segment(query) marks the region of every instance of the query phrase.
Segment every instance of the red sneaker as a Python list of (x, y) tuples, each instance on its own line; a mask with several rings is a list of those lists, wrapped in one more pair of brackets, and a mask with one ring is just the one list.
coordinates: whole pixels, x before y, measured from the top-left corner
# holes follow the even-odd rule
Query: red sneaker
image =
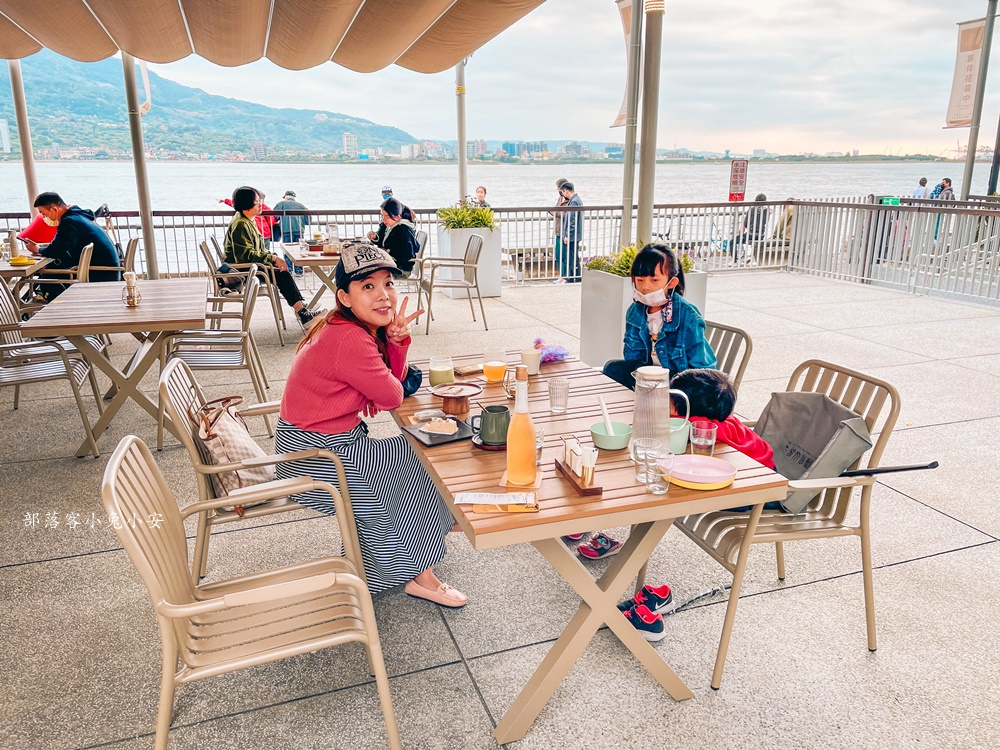
[(615, 555), (621, 550), (622, 543), (601, 532), (592, 537), (588, 543), (579, 545), (578, 550), (579, 554), (584, 557), (590, 559), (599, 559)]

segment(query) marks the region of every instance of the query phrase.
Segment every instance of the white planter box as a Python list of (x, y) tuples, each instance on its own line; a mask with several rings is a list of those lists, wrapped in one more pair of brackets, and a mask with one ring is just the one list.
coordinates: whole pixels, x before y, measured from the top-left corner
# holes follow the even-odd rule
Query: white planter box
[(694, 305), (704, 317), (705, 315), (707, 291), (708, 272), (697, 270), (689, 273), (685, 273), (685, 292), (684, 296), (686, 300)]
[[(584, 268), (581, 295), (581, 311), (580, 358), (585, 364), (601, 368), (607, 361), (622, 358), (623, 354), (626, 311), (633, 301), (633, 287), (631, 278), (618, 276), (601, 271), (595, 271)], [(702, 271), (694, 271), (685, 275), (685, 299), (694, 304), (704, 316), (708, 274)]]
[[(438, 257), (464, 258), (469, 239), (474, 234), (480, 234), (484, 240), (478, 263), (478, 281), (482, 297), (500, 297), (502, 269), (500, 231), (481, 228), (447, 230), (439, 226), (438, 231)], [(442, 278), (460, 278), (465, 269), (442, 269), (437, 272)], [(454, 299), (466, 299), (465, 289), (441, 289), (440, 292)]]
[(602, 367), (607, 361), (622, 358), (624, 344), (625, 314), (633, 299), (633, 286), (630, 278), (584, 268), (582, 272), (581, 309), (580, 360), (593, 367)]

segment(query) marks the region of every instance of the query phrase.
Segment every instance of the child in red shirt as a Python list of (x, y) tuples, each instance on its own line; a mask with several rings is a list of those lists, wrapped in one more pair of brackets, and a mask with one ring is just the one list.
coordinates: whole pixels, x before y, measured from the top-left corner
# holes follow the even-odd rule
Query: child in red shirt
[[(674, 376), (671, 380), (670, 386), (683, 392), (690, 401), (691, 421), (705, 421), (717, 426), (717, 441), (730, 446), (768, 468), (774, 469), (773, 450), (771, 446), (733, 415), (737, 394), (729, 378), (722, 371), (711, 369), (688, 369)], [(676, 416), (680, 399), (671, 395), (671, 413)]]

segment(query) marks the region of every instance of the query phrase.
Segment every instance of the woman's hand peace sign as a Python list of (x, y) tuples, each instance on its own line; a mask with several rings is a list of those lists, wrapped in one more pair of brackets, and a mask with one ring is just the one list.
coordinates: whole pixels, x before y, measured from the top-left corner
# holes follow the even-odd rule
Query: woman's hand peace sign
[(405, 314), (409, 299), (407, 295), (403, 299), (398, 309), (395, 314), (393, 321), (386, 327), (386, 335), (389, 340), (397, 344), (401, 343), (410, 336), (410, 323), (425, 312), (422, 308), (408, 316)]

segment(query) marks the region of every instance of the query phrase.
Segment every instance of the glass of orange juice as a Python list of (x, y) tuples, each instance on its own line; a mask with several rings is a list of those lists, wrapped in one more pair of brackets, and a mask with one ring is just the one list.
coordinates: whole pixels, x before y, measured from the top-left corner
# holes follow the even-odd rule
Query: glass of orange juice
[(504, 349), (499, 347), (494, 347), (485, 349), (483, 364), (483, 369), (484, 375), (489, 382), (503, 382), (507, 369), (506, 354)]

